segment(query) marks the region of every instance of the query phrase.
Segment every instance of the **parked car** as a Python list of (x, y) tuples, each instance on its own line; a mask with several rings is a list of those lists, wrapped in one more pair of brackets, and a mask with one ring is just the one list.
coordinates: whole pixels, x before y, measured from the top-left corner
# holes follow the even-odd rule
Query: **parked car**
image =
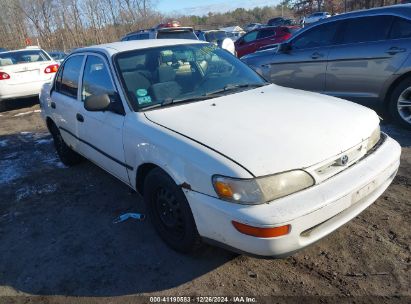
[(62, 51), (52, 51), (47, 53), (56, 61), (60, 63), (64, 61), (64, 60), (67, 56), (68, 54)]
[(297, 26), (282, 26), (280, 27), (267, 27), (251, 31), (239, 39), (235, 42), (235, 46), (238, 58), (251, 53), (253, 53), (262, 47), (269, 45), (277, 44), (284, 41), (288, 40), (292, 35), (301, 28)]
[(411, 129), (411, 5), (397, 5), (393, 6), (349, 13), (332, 17), (301, 31), (287, 42), (280, 46), (277, 52), (263, 52), (243, 58), (245, 62), (276, 84), (301, 89), (319, 92), (354, 101), (385, 112), (389, 112), (396, 122)]
[(297, 24), (296, 21), (290, 18), (279, 17), (275, 17), (275, 18), (270, 19), (267, 24), (269, 26), (282, 26), (295, 25)]
[(154, 28), (141, 30), (129, 33), (120, 40), (123, 41), (138, 40), (155, 39), (187, 39), (198, 40), (198, 38), (194, 32), (193, 28), (189, 27), (182, 27), (180, 23), (176, 21), (171, 22), (163, 23)]
[(199, 41), (155, 40), (145, 42), (129, 41), (80, 49), (69, 55), (58, 72), (53, 83), (44, 86), (40, 96), (42, 115), (53, 137), (56, 150), (63, 163), (69, 166), (82, 161), (80, 155), (92, 161), (144, 196), (149, 218), (162, 239), (173, 249), (187, 253), (199, 244), (201, 239), (239, 251), (264, 256), (286, 256), (317, 241), (352, 219), (376, 200), (394, 179), (399, 165), (401, 148), (394, 140), (380, 132), (379, 119), (375, 112), (359, 105), (323, 95), (284, 88), (268, 83), (240, 60), (214, 45)]
[(6, 52), (7, 50), (8, 49), (2, 48), (0, 48), (0, 52)]
[(197, 36), (200, 40), (205, 41), (212, 43), (229, 52), (234, 55), (236, 55), (235, 47), (233, 39), (231, 37), (230, 33), (220, 30), (197, 30), (199, 31), (195, 31), (195, 32)]
[(51, 81), (59, 66), (46, 52), (39, 48), (35, 47), (27, 47), (26, 49), (14, 50), (0, 53), (0, 108), (4, 107), (3, 101), (9, 99), (13, 99), (25, 97), (35, 96), (39, 94), (43, 84)]
[(263, 24), (259, 23), (251, 23), (245, 26), (246, 33), (247, 32), (257, 29), (258, 29), (264, 26)]
[(304, 19), (304, 24), (307, 25), (314, 23), (327, 18), (331, 17), (331, 15), (327, 12), (317, 12), (315, 13), (314, 13), (305, 18)]

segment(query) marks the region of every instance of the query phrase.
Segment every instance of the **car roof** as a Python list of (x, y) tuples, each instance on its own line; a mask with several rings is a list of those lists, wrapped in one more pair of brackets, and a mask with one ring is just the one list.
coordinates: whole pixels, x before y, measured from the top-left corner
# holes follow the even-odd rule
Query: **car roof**
[(155, 47), (169, 46), (178, 45), (201, 44), (205, 44), (208, 42), (198, 40), (182, 39), (148, 39), (146, 40), (138, 40), (117, 42), (91, 46), (77, 49), (71, 54), (86, 52), (102, 52), (108, 55), (108, 56), (112, 56), (118, 53), (128, 51), (134, 50), (145, 49)]

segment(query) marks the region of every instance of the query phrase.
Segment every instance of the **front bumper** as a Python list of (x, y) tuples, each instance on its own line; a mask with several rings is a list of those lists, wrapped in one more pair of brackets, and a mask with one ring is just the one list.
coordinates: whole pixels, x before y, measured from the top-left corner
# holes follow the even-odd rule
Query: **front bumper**
[[(199, 234), (204, 238), (222, 244), (227, 247), (255, 255), (281, 257), (289, 255), (319, 240), (332, 232), (355, 217), (376, 200), (386, 189), (395, 177), (400, 161), (401, 148), (395, 140), (387, 137), (380, 147), (359, 162), (320, 184), (305, 190), (274, 201), (267, 204), (253, 206), (241, 205), (227, 202), (194, 191), (184, 190), (192, 210)], [(232, 220), (258, 227), (273, 227), (291, 224), (291, 230), (289, 234), (275, 238), (260, 238), (246, 235), (239, 232), (232, 225)]]

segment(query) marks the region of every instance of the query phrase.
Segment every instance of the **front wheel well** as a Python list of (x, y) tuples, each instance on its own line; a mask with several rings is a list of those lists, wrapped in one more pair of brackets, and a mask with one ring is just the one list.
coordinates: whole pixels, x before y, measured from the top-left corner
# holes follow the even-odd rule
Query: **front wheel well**
[(155, 169), (160, 167), (152, 163), (146, 163), (144, 164), (140, 165), (137, 170), (136, 177), (136, 189), (139, 194), (143, 195), (144, 189), (144, 183), (145, 179), (151, 170)]

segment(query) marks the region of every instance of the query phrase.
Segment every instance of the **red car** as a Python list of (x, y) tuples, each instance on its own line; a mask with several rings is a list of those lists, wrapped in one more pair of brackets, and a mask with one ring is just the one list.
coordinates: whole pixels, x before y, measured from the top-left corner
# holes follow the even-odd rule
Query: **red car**
[(239, 58), (248, 54), (256, 52), (259, 49), (264, 46), (283, 42), (290, 38), (290, 37), (301, 28), (297, 26), (280, 26), (278, 27), (267, 27), (254, 30), (246, 34), (235, 42), (235, 46), (237, 54)]

